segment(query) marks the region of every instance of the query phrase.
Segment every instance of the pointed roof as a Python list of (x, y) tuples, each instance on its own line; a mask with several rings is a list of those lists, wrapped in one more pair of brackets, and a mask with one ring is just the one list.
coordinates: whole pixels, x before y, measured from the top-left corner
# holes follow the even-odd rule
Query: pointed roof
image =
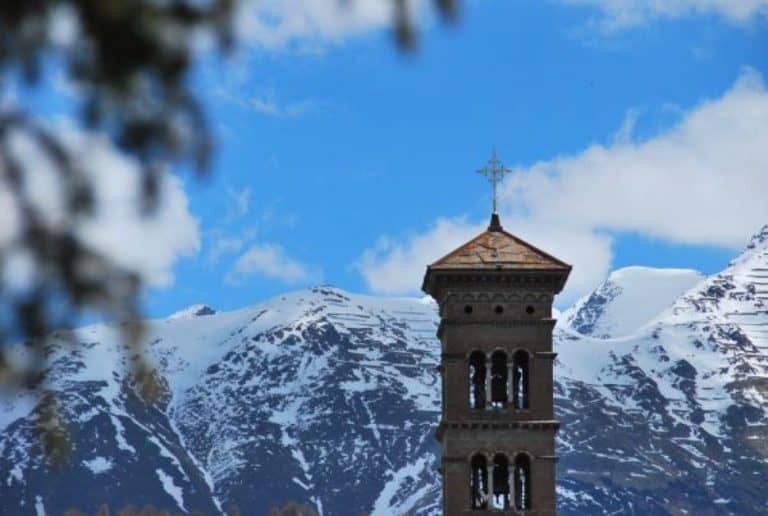
[(490, 225), (487, 230), (429, 266), (429, 270), (439, 269), (444, 270), (480, 270), (484, 269), (495, 270), (513, 269), (540, 270), (554, 270), (569, 271), (571, 266), (506, 231), (501, 227), (498, 215), (493, 213)]

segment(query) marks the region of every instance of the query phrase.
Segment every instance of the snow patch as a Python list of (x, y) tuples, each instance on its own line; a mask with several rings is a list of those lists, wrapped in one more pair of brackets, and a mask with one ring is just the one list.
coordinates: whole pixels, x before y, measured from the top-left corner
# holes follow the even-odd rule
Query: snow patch
[(36, 516), (46, 516), (46, 512), (44, 504), (41, 496), (39, 495), (38, 494), (35, 498), (35, 506)]
[(390, 516), (394, 514), (409, 514), (414, 507), (415, 503), (419, 501), (429, 490), (431, 486), (425, 485), (406, 499), (401, 501), (395, 499), (408, 482), (415, 482), (419, 480), (420, 473), (424, 471), (427, 461), (424, 457), (408, 465), (396, 471), (391, 470), (386, 474), (392, 477), (386, 483), (374, 505), (371, 516)]
[(164, 489), (176, 502), (178, 507), (182, 510), (186, 512), (186, 509), (183, 502), (183, 490), (174, 484), (173, 478), (162, 470), (158, 468), (156, 469), (156, 473)]
[(113, 463), (108, 459), (104, 457), (98, 456), (94, 458), (89, 460), (83, 461), (83, 465), (96, 475), (104, 473), (108, 471), (113, 467)]

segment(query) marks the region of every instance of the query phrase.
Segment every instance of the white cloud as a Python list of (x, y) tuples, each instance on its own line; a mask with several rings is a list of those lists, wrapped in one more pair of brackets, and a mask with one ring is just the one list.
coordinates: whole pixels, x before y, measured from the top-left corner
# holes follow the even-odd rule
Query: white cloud
[(482, 231), (483, 224), (469, 224), (465, 218), (440, 218), (426, 233), (415, 235), (402, 244), (382, 236), (375, 248), (365, 251), (356, 265), (364, 276), (370, 288), (377, 292), (391, 294), (412, 292), (418, 290), (426, 265), (446, 254)]
[[(610, 232), (634, 232), (676, 243), (703, 244), (736, 248), (744, 244), (752, 233), (768, 221), (768, 149), (763, 136), (768, 133), (768, 94), (759, 74), (747, 69), (722, 97), (703, 103), (687, 112), (673, 128), (645, 141), (635, 142), (630, 138), (633, 114), (628, 115), (618, 135), (607, 145), (595, 144), (576, 154), (558, 157), (516, 169), (502, 188), (501, 210), (504, 227), (574, 265), (574, 272), (561, 301), (569, 301), (584, 293), (608, 274), (612, 256)], [(440, 219), (432, 228), (401, 243), (384, 240), (375, 248), (365, 252), (358, 265), (370, 288), (381, 293), (413, 292), (419, 289), (425, 266), (480, 231), (485, 224), (473, 224), (461, 219)]]
[(263, 93), (259, 93), (249, 96), (235, 93), (241, 86), (234, 84), (219, 87), (215, 92), (216, 96), (245, 109), (251, 110), (264, 115), (275, 118), (298, 118), (311, 112), (318, 107), (318, 102), (314, 100), (308, 99), (286, 102), (280, 101), (274, 91), (270, 89)]
[(287, 255), (282, 247), (276, 244), (264, 243), (252, 246), (239, 257), (225, 278), (226, 282), (232, 285), (240, 285), (250, 276), (258, 275), (293, 284), (308, 281), (315, 281), (319, 280), (319, 274)]
[(48, 21), (48, 36), (53, 45), (64, 48), (69, 47), (76, 41), (77, 36), (81, 29), (80, 21), (74, 8), (68, 5), (59, 5), (53, 9), (50, 17)]
[[(326, 41), (335, 42), (343, 40), (345, 37), (391, 26), (394, 19), (394, 0), (355, 0), (347, 1), (325, 0), (254, 0), (243, 2), (237, 17), (237, 30), (242, 39), (267, 49), (278, 49), (294, 43), (322, 42)], [(423, 13), (428, 2), (424, 0), (411, 0), (408, 4), (414, 14)]]
[(248, 227), (232, 234), (226, 234), (217, 229), (211, 232), (207, 239), (211, 243), (205, 247), (209, 247), (207, 258), (208, 262), (212, 264), (218, 263), (222, 257), (238, 253), (250, 242), (254, 240), (258, 232), (253, 228)]
[(229, 200), (230, 209), (229, 218), (236, 218), (245, 216), (249, 213), (252, 203), (252, 190), (250, 186), (247, 186), (238, 191), (231, 188), (226, 189), (226, 194)]
[(315, 106), (315, 102), (308, 100), (286, 103), (280, 103), (277, 99), (273, 92), (261, 97), (255, 95), (246, 101), (246, 105), (252, 109), (262, 114), (276, 118), (297, 118), (312, 110)]
[(600, 22), (605, 29), (612, 30), (639, 25), (658, 18), (665, 18), (669, 19), (695, 15), (714, 15), (721, 16), (733, 23), (744, 24), (756, 18), (768, 16), (768, 0), (564, 0), (566, 3), (594, 7), (600, 10), (604, 17)]
[(674, 242), (739, 247), (753, 231), (768, 219), (768, 150), (764, 136), (768, 131), (768, 94), (759, 75), (748, 69), (721, 98), (701, 104), (684, 115), (675, 127), (644, 142), (618, 141), (608, 146), (593, 145), (576, 155), (559, 157), (516, 170), (503, 187), (504, 203), (514, 213), (525, 214), (530, 219), (558, 225), (565, 221), (572, 226), (637, 232)]
[[(389, 29), (393, 26), (395, 0), (251, 0), (243, 2), (236, 17), (237, 32), (241, 40), (269, 50), (277, 50), (288, 47), (315, 52), (326, 42), (339, 42), (349, 37), (376, 30)], [(559, 0), (567, 4), (591, 7), (600, 10), (602, 17), (600, 24), (609, 31), (641, 24), (659, 18), (669, 19), (695, 15), (711, 15), (720, 16), (733, 23), (744, 24), (759, 17), (768, 16), (768, 0)], [(406, 0), (408, 8), (413, 18), (422, 23), (427, 22), (432, 3), (425, 0)]]
[[(178, 257), (196, 252), (200, 244), (198, 221), (189, 211), (188, 200), (181, 181), (166, 171), (160, 175), (159, 182), (160, 203), (156, 212), (149, 216), (141, 214), (140, 191), (140, 166), (136, 161), (123, 155), (111, 145), (106, 137), (81, 132), (64, 122), (55, 126), (59, 137), (72, 154), (80, 159), (79, 164), (86, 175), (91, 179), (96, 203), (93, 217), (75, 226), (76, 233), (95, 250), (111, 258), (116, 263), (139, 274), (151, 286), (166, 286), (173, 282), (173, 265)], [(65, 190), (59, 173), (33, 141), (21, 133), (11, 135), (10, 143), (14, 153), (27, 169), (24, 187), (33, 202), (49, 224), (63, 228), (67, 225), (64, 194)], [(0, 233), (0, 247), (12, 247), (21, 221), (14, 199), (0, 183), (0, 212), (4, 214), (3, 229)]]
[(223, 237), (215, 239), (211, 249), (208, 254), (208, 263), (218, 263), (222, 257), (239, 252), (245, 246), (245, 239), (237, 237)]

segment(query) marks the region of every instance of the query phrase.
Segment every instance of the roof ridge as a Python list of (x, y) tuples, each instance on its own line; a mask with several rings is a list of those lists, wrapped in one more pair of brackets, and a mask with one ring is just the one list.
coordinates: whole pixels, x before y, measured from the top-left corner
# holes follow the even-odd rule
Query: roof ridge
[[(500, 228), (489, 228), (440, 258), (431, 264), (428, 268), (485, 268), (493, 265), (508, 264), (519, 264), (520, 268), (535, 268), (539, 269), (556, 268), (571, 269), (570, 265), (517, 236)], [(511, 240), (518, 248), (509, 251), (509, 242), (505, 244), (497, 242), (495, 246), (493, 240), (500, 238)], [(504, 253), (505, 247), (510, 255), (507, 260), (499, 256), (500, 249)], [(470, 258), (473, 247), (478, 248), (474, 256)]]
[(559, 264), (570, 268), (572, 266), (561, 260), (549, 253), (536, 246), (521, 238), (503, 229), (500, 232), (508, 236), (513, 239), (537, 252), (547, 258), (558, 263)]

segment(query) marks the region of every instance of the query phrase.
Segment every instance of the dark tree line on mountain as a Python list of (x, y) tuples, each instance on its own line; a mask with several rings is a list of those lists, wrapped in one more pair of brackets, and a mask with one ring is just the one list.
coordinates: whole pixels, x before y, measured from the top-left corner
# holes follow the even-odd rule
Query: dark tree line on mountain
[[(167, 166), (191, 166), (202, 175), (208, 169), (214, 147), (206, 115), (189, 82), (190, 72), (203, 52), (194, 44), (202, 38), (216, 42), (214, 51), (228, 53), (237, 42), (232, 23), (242, 0), (3, 0), (0, 4), (0, 99), (15, 96), (15, 100), (7, 105), (0, 103), (0, 207), (18, 212), (18, 230), (9, 243), (0, 243), (0, 387), (31, 388), (45, 394), (46, 339), (54, 329), (69, 327), (86, 311), (119, 321), (139, 321), (140, 276), (121, 266), (83, 240), (76, 229), (93, 216), (96, 201), (93, 180), (82, 168), (89, 156), (79, 155), (36, 113), (29, 93), (42, 83), (52, 84), (51, 70), (60, 65), (66, 80), (78, 88), (79, 129), (103, 133), (116, 148), (139, 161), (141, 187), (137, 197), (145, 216), (152, 217), (160, 202), (158, 179)], [(49, 161), (60, 179), (56, 191), (65, 211), (64, 221), (49, 222), (30, 196), (28, 181), (35, 172), (33, 163), (14, 152), (10, 140), (20, 134), (35, 145), (35, 153)], [(152, 400), (158, 395), (159, 383), (140, 351), (142, 326), (136, 322), (122, 325), (123, 336), (133, 357), (135, 383), (145, 399)], [(60, 457), (67, 433), (56, 415), (55, 400), (43, 394), (43, 432), (50, 457)], [(394, 4), (394, 34), (398, 46), (406, 50), (414, 47), (415, 35), (407, 0), (391, 0)], [(7, 284), (7, 273), (11, 260), (23, 256), (36, 273), (22, 289)], [(7, 344), (26, 341), (34, 359), (23, 366), (11, 363), (6, 353)], [(456, 0), (435, 0), (436, 9), (448, 20), (456, 13)], [(71, 34), (64, 43), (53, 36), (51, 26), (64, 20)]]
[[(313, 506), (292, 501), (288, 501), (283, 507), (272, 507), (269, 511), (269, 516), (319, 516), (318, 512)], [(158, 509), (151, 505), (147, 505), (142, 508), (138, 508), (132, 505), (128, 505), (114, 513), (115, 516), (179, 516), (179, 513), (175, 513), (164, 509)], [(108, 504), (103, 504), (98, 509), (94, 516), (110, 516), (111, 514)], [(241, 512), (238, 506), (234, 505), (228, 508), (226, 512), (226, 516), (241, 516)], [(86, 513), (74, 508), (67, 511), (64, 516), (91, 516)], [(194, 511), (190, 513), (193, 516), (205, 516), (201, 513)]]

